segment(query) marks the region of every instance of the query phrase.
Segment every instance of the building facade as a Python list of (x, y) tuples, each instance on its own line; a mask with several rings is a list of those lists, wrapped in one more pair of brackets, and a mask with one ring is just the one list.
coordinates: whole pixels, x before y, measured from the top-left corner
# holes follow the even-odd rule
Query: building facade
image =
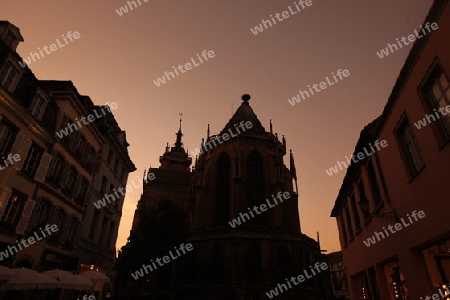
[(347, 285), (347, 281), (343, 259), (341, 250), (338, 252), (334, 252), (327, 254), (327, 262), (329, 266), (330, 270), (330, 274), (332, 289), (334, 296), (334, 300), (348, 300), (349, 298)]
[[(80, 253), (83, 249), (80, 245), (80, 235), (86, 231), (86, 220), (92, 213), (92, 199), (97, 196), (99, 178), (105, 173), (116, 178), (115, 185), (125, 184), (129, 172), (135, 169), (128, 156), (124, 133), (119, 130), (109, 108), (95, 106), (89, 97), (80, 95), (71, 81), (54, 81), (38, 80), (27, 66), (19, 64), (22, 60), (15, 50), (23, 39), (18, 28), (6, 21), (0, 21), (0, 154), (2, 161), (0, 168), (0, 251), (6, 250), (1, 258), (0, 264), (12, 267), (26, 267), (41, 271), (58, 268), (75, 272), (80, 272), (80, 262), (92, 264), (92, 260), (85, 259)], [(110, 266), (115, 256), (114, 246), (116, 241), (123, 196), (119, 206), (114, 208), (111, 216), (100, 230), (104, 233), (104, 240), (100, 247), (92, 248), (89, 257), (104, 257), (106, 261), (102, 267)], [(110, 148), (114, 148), (121, 166), (121, 171), (106, 173), (102, 168), (102, 154)], [(92, 114), (95, 109), (102, 110), (105, 121), (100, 120), (91, 124), (84, 125), (78, 121)], [(17, 245), (22, 238), (27, 239), (34, 236), (34, 243)], [(46, 233), (45, 228), (54, 224), (57, 228), (56, 232)], [(109, 125), (113, 133), (109, 135), (104, 132)]]
[(337, 221), (351, 299), (424, 299), (428, 296), (439, 300), (448, 294), (446, 287), (450, 280), (450, 229), (445, 212), (449, 207), (444, 188), (447, 182), (447, 170), (450, 163), (450, 114), (450, 45), (447, 40), (450, 33), (450, 1), (435, 1), (422, 27), (422, 29), (439, 26), (415, 43), (402, 69), (382, 114), (362, 130), (354, 155), (367, 150), (384, 141), (384, 147), (352, 165), (348, 169), (331, 214)]
[[(162, 167), (149, 170), (155, 173), (155, 180), (146, 186), (135, 214), (135, 222), (143, 208), (147, 208), (160, 198), (167, 198), (186, 210), (189, 235), (188, 242), (193, 244), (193, 252), (175, 261), (172, 274), (171, 291), (179, 299), (264, 299), (279, 287), (277, 299), (330, 299), (329, 274), (324, 272), (296, 284), (286, 282), (286, 278), (297, 277), (317, 262), (324, 262), (319, 243), (301, 232), (296, 184), (296, 174), (292, 152), (290, 156), (291, 165), (288, 169), (283, 162), (286, 151), (286, 139), (280, 140), (270, 124), (270, 132), (266, 131), (249, 105), (250, 96), (246, 95), (243, 102), (225, 127), (216, 135), (210, 135), (209, 125), (206, 138), (202, 140), (200, 156), (196, 157), (194, 168), (190, 171), (191, 160), (181, 144), (181, 126), (174, 147), (168, 148), (160, 159)], [(264, 204), (272, 200), (272, 206), (266, 206), (264, 212), (253, 214), (249, 209)], [(274, 206), (274, 198), (284, 194), (283, 198)]]
[[(87, 200), (81, 231), (77, 245), (76, 255), (80, 258), (80, 273), (90, 270), (96, 270), (113, 277), (113, 268), (116, 256), (116, 244), (126, 190), (126, 185), (129, 173), (136, 170), (135, 166), (130, 159), (127, 148), (129, 145), (126, 139), (125, 132), (121, 130), (112, 113), (108, 113), (103, 117), (96, 119), (94, 124), (103, 138), (101, 150), (97, 158), (97, 162), (91, 186), (91, 192)], [(94, 110), (99, 112), (108, 110), (106, 106), (94, 106)], [(98, 283), (94, 290), (101, 291), (103, 287)], [(101, 198), (104, 202), (98, 202)]]

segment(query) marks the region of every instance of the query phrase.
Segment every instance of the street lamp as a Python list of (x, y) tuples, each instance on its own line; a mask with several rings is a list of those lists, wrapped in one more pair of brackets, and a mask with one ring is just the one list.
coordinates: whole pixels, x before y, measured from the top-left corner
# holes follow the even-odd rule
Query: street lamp
[(387, 213), (380, 212), (370, 213), (369, 210), (369, 203), (368, 199), (364, 196), (362, 196), (361, 199), (358, 204), (359, 204), (361, 211), (366, 215), (368, 215), (372, 217), (377, 217), (389, 222), (395, 221), (397, 222), (399, 221), (395, 210), (391, 212), (385, 212)]

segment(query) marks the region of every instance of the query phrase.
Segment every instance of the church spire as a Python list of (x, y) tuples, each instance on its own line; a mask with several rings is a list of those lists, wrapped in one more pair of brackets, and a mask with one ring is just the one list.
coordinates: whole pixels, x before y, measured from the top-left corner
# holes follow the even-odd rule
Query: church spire
[(178, 149), (182, 148), (182, 144), (183, 146), (181, 139), (183, 135), (181, 130), (182, 126), (181, 128), (182, 120), (182, 113), (179, 113), (180, 117), (180, 124), (178, 133), (176, 133), (177, 137), (175, 145), (175, 148)]

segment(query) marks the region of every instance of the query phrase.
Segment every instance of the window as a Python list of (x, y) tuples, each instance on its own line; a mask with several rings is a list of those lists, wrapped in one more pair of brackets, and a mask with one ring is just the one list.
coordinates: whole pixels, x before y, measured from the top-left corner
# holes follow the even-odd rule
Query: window
[(92, 166), (92, 163), (94, 155), (94, 151), (90, 146), (86, 146), (85, 157), (85, 164), (86, 168), (90, 170)]
[(68, 177), (66, 185), (66, 190), (70, 192), (74, 192), (73, 191), (75, 184), (77, 176), (77, 172), (75, 168), (71, 167), (70, 167), (68, 175)]
[(216, 225), (226, 225), (230, 218), (230, 209), (231, 187), (231, 163), (229, 157), (226, 153), (222, 153), (219, 157), (217, 164), (217, 181), (216, 204), (216, 215), (215, 219)]
[(85, 199), (88, 188), (88, 181), (83, 177), (81, 180), (80, 192), (77, 198), (79, 204), (84, 204)]
[(397, 129), (395, 133), (400, 149), (401, 155), (407, 171), (410, 180), (417, 175), (420, 170), (425, 167), (417, 142), (413, 133), (411, 129), (410, 124), (406, 116), (401, 122)]
[(109, 233), (106, 245), (109, 248), (113, 247), (112, 246), (112, 242), (114, 234), (115, 222), (112, 221), (110, 224)]
[(0, 84), (2, 84), (6, 90), (7, 90), (12, 93), (14, 91), (15, 85), (18, 80), (20, 74), (18, 70), (7, 60), (0, 71)]
[(17, 130), (14, 126), (3, 118), (0, 122), (0, 155), (3, 156), (7, 156), (7, 154), (9, 154), (13, 144), (18, 131)]
[(355, 195), (352, 192), (352, 194), (350, 197), (351, 208), (353, 213), (355, 226), (355, 231), (357, 232), (361, 230), (361, 226), (359, 212), (357, 208), (356, 203)]
[[(365, 198), (366, 198), (367, 202), (368, 200), (365, 193), (364, 183), (362, 179), (360, 179), (358, 183), (358, 192), (360, 201)], [(364, 220), (366, 221), (370, 218), (370, 214), (366, 213), (361, 210), (363, 212), (364, 216)], [(369, 212), (370, 210), (370, 202), (369, 204)]]
[[(263, 163), (261, 155), (257, 151), (253, 151), (248, 155), (247, 166), (247, 195), (248, 207), (258, 206), (263, 203), (264, 199), (264, 182)], [(250, 219), (249, 223), (264, 224), (265, 220), (267, 214), (261, 214)]]
[(55, 155), (53, 158), (51, 163), (49, 172), (47, 174), (47, 178), (51, 181), (55, 183), (57, 182), (61, 174), (64, 164), (63, 158), (59, 155)]
[(105, 217), (104, 216), (101, 228), (100, 235), (98, 243), (101, 244), (102, 244), (104, 236), (107, 233), (105, 232), (108, 220), (108, 219), (109, 218)]
[(343, 246), (345, 247), (347, 244), (348, 239), (347, 234), (347, 230), (345, 225), (343, 213), (344, 213), (342, 209), (340, 216), (339, 214), (339, 219), (338, 219), (341, 226), (340, 231), (341, 235), (342, 233), (342, 238)]
[(79, 140), (80, 138), (77, 148), (73, 151), (80, 157), (82, 157), (85, 150), (88, 145), (86, 140), (84, 136), (80, 134)]
[(352, 223), (351, 224), (351, 219), (348, 207), (347, 206), (344, 210), (344, 217), (347, 223), (347, 227), (349, 240), (347, 241), (352, 241), (354, 239)]
[(43, 97), (38, 93), (36, 93), (36, 94), (30, 105), (29, 110), (31, 114), (39, 120), (41, 119), (43, 115), (45, 110), (46, 102), (45, 98)]
[(41, 199), (39, 206), (36, 212), (36, 217), (34, 222), (34, 226), (37, 227), (42, 227), (49, 223), (48, 222), (52, 210), (52, 206), (48, 201)]
[(27, 196), (13, 189), (12, 195), (11, 196), (1, 217), (1, 221), (8, 223), (14, 226), (17, 226), (18, 224), (23, 211), (24, 205), (27, 199)]
[(52, 239), (57, 240), (60, 236), (64, 230), (63, 229), (63, 225), (65, 220), (66, 214), (60, 209), (58, 209), (51, 222), (51, 224), (56, 224), (58, 229), (58, 231), (50, 236)]
[[(426, 102), (426, 106), (428, 107), (428, 111), (430, 115), (425, 118), (429, 121), (437, 133), (439, 142), (442, 144), (446, 142), (450, 139), (450, 114), (446, 111), (446, 107), (450, 104), (450, 86), (449, 81), (438, 65), (432, 72), (423, 88), (422, 92)], [(439, 109), (442, 113), (438, 113)], [(437, 119), (436, 121), (435, 115)]]
[(74, 132), (71, 136), (69, 144), (70, 150), (75, 154), (81, 143), (81, 135), (78, 133), (80, 132)]
[(68, 118), (66, 117), (68, 116), (64, 116), (61, 121), (59, 129), (59, 133), (62, 135), (61, 140), (62, 141), (64, 145), (68, 146), (69, 144), (69, 135), (71, 131), (70, 130), (69, 124), (72, 124)]
[(98, 225), (100, 214), (98, 210), (94, 210), (94, 214), (91, 225), (90, 229), (89, 238), (89, 239), (94, 240), (96, 231)]
[(72, 245), (75, 239), (76, 234), (78, 229), (78, 220), (74, 217), (71, 218), (71, 219), (69, 228), (65, 239), (64, 244), (68, 245)]
[(106, 192), (107, 179), (104, 175), (102, 178), (102, 180), (100, 192), (101, 194), (105, 194)]
[(25, 160), (22, 171), (31, 177), (34, 177), (37, 169), (39, 165), (39, 162), (42, 156), (43, 152), (43, 151), (38, 145), (33, 142), (28, 152), (28, 154)]
[(370, 183), (370, 187), (372, 192), (372, 199), (377, 209), (378, 205), (382, 202), (381, 195), (377, 179), (376, 177), (376, 173), (373, 165), (373, 161), (371, 160), (370, 160), (367, 166), (368, 178)]

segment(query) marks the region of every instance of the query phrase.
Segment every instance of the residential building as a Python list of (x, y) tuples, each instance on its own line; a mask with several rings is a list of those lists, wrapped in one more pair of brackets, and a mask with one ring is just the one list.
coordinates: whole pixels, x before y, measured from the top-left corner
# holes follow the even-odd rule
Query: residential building
[[(125, 132), (121, 130), (112, 112), (103, 117), (96, 119), (94, 125), (98, 130), (102, 137), (102, 149), (98, 157), (98, 163), (96, 167), (89, 197), (86, 203), (86, 207), (78, 246), (76, 253), (80, 258), (80, 273), (89, 270), (96, 270), (105, 273), (111, 278), (113, 274), (113, 268), (116, 256), (116, 249), (115, 247), (121, 218), (125, 195), (127, 182), (129, 173), (136, 170), (135, 166), (130, 159), (127, 149), (129, 145), (127, 141)], [(108, 109), (104, 106), (94, 106), (95, 110), (99, 111)], [(95, 289), (99, 291), (103, 288), (99, 285)], [(103, 199), (106, 205), (98, 201)], [(94, 204), (95, 201), (99, 207)]]
[(335, 300), (349, 300), (347, 285), (347, 281), (345, 271), (345, 267), (343, 262), (342, 251), (333, 252), (326, 255), (330, 271), (331, 284)]
[(354, 155), (374, 145), (376, 141), (386, 141), (387, 146), (348, 168), (331, 214), (337, 221), (351, 299), (423, 299), (437, 293), (439, 298), (446, 293), (444, 286), (450, 282), (450, 226), (445, 212), (450, 208), (445, 190), (450, 156), (450, 49), (448, 38), (450, 34), (450, 0), (436, 0), (432, 6), (422, 26), (423, 29), (435, 22), (439, 27), (416, 41), (399, 75), (382, 114), (362, 130)]
[[(26, 267), (41, 271), (58, 268), (74, 272), (83, 272), (85, 266), (110, 274), (115, 256), (115, 246), (123, 202), (123, 196), (113, 204), (98, 210), (91, 203), (99, 199), (102, 188), (102, 178), (107, 177), (109, 194), (115, 188), (125, 185), (129, 172), (136, 170), (128, 155), (125, 133), (121, 130), (108, 106), (96, 106), (88, 96), (80, 95), (71, 81), (38, 80), (27, 66), (22, 67), (18, 62), (22, 61), (16, 50), (19, 43), (24, 40), (18, 28), (6, 21), (0, 21), (0, 158), (0, 250), (7, 254), (0, 257), (0, 264), (12, 267)], [(26, 247), (17, 247), (17, 241), (41, 233), (41, 228), (53, 224), (57, 226), (58, 230)], [(103, 114), (96, 114), (96, 120), (86, 125), (79, 121), (90, 114), (99, 109)], [(107, 158), (109, 152), (113, 153), (113, 165)], [(19, 157), (17, 161), (8, 162), (8, 157)], [(94, 217), (96, 211), (100, 212), (98, 218)], [(89, 237), (92, 230), (95, 237)]]

